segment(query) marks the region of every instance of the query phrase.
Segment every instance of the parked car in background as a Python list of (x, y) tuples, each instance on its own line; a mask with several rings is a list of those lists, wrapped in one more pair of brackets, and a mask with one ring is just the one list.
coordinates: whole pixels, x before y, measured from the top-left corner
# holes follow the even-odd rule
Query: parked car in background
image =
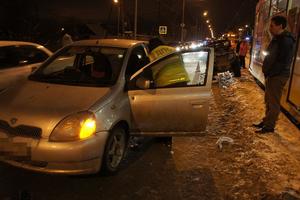
[(0, 41), (0, 91), (4, 89), (27, 76), (33, 71), (44, 61), (50, 56), (52, 55), (52, 52), (41, 45), (33, 43), (28, 42), (14, 41)]
[[(205, 48), (171, 53), (151, 63), (146, 64), (148, 59), (146, 44), (142, 41), (115, 39), (103, 39), (99, 40), (92, 40), (78, 41), (58, 51), (38, 68), (28, 79), (6, 90), (0, 94), (0, 155), (5, 155), (3, 161), (17, 167), (47, 173), (74, 174), (85, 174), (98, 172), (101, 168), (109, 173), (117, 171), (126, 151), (130, 135), (170, 136), (175, 135), (198, 134), (206, 129), (209, 102), (211, 93), (212, 71), (214, 56), (213, 49)], [(151, 75), (154, 70), (158, 73), (178, 63), (178, 58), (182, 59), (182, 63), (189, 77), (190, 81), (184, 85), (172, 84), (162, 87), (156, 86)], [(17, 145), (19, 148), (10, 148)]]
[(175, 50), (178, 51), (192, 49), (200, 48), (200, 47), (204, 46), (205, 42), (201, 40), (196, 40), (194, 41), (184, 42), (180, 42), (173, 45), (171, 46), (173, 46), (177, 49)]
[(229, 40), (215, 40), (208, 43), (207, 46), (210, 47), (214, 48), (215, 54), (214, 73), (215, 74), (220, 73), (218, 72), (233, 71), (232, 67), (232, 63), (237, 59), (236, 56), (234, 49), (231, 48), (231, 44)]

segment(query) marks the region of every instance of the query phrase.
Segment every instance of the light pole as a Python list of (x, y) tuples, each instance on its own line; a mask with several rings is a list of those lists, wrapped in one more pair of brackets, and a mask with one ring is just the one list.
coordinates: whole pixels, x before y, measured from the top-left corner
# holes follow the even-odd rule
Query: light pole
[[(206, 25), (207, 23), (210, 27), (210, 21), (206, 18), (208, 17), (208, 12), (206, 9), (203, 13), (204, 20), (205, 19), (207, 19), (205, 22), (206, 22)], [(203, 33), (204, 35), (204, 30)], [(206, 32), (206, 31), (205, 30), (205, 32)], [(205, 33), (205, 35), (206, 35), (206, 34)]]
[[(185, 1), (187, 0), (182, 0), (182, 18), (180, 26), (181, 28), (181, 42), (185, 41), (184, 40), (184, 36), (185, 20)], [(205, 17), (208, 15), (208, 11), (205, 11), (203, 14), (204, 18)]]
[(182, 20), (180, 25), (181, 27), (181, 42), (183, 42), (184, 38), (184, 32), (185, 22), (184, 24), (185, 16), (185, 0), (182, 0), (182, 4), (183, 2), (182, 7)]
[(117, 34), (119, 38), (120, 28), (120, 4), (119, 0), (113, 0), (114, 3), (118, 6), (118, 10), (117, 23)]
[(135, 0), (135, 13), (134, 17), (135, 15), (134, 22), (134, 39), (136, 39), (137, 33), (137, 14), (138, 0)]

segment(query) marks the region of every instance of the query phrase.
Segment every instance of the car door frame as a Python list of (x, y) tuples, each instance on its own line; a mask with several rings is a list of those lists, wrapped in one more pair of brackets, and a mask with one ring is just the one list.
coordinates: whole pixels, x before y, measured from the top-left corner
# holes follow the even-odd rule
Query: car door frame
[[(131, 109), (132, 125), (131, 133), (134, 135), (168, 136), (181, 135), (197, 135), (202, 134), (206, 127), (208, 119), (208, 111), (211, 94), (211, 88), (213, 72), (214, 54), (214, 50), (211, 48), (202, 48), (197, 50), (186, 50), (181, 53), (203, 51), (208, 52), (207, 70), (206, 83), (202, 86), (193, 86), (169, 88), (134, 89), (129, 86), (128, 89), (128, 96)], [(134, 74), (130, 79), (129, 84), (133, 85), (134, 79), (140, 75), (143, 71), (159, 62), (160, 62), (179, 52), (173, 52), (147, 65)], [(184, 121), (184, 117), (198, 117), (200, 112), (203, 117), (198, 127), (194, 121), (192, 125), (188, 125), (188, 120)], [(173, 106), (167, 106), (169, 101), (168, 98), (174, 98), (172, 101), (179, 99), (178, 102), (173, 104)], [(151, 131), (148, 124), (151, 123), (158, 126)], [(175, 115), (173, 109), (177, 109), (183, 112), (181, 114)], [(185, 110), (180, 108), (183, 101), (186, 108), (189, 106), (189, 108)], [(187, 114), (186, 112), (191, 111), (191, 108), (198, 110), (194, 113)], [(185, 128), (177, 124), (181, 122), (189, 126)], [(158, 117), (158, 122), (154, 121), (153, 117)], [(159, 124), (160, 120), (165, 122), (165, 128), (163, 123)], [(150, 108), (154, 106), (155, 108), (152, 113)], [(175, 119), (172, 125), (171, 119)], [(162, 104), (163, 109), (159, 107)], [(147, 112), (149, 113), (142, 113)]]

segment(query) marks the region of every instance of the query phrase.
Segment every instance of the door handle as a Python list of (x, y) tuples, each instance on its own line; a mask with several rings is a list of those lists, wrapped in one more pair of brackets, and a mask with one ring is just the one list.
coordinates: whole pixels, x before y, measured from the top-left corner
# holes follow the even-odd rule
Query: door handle
[(200, 101), (191, 101), (190, 104), (191, 104), (193, 108), (198, 109), (202, 108), (203, 106), (202, 102)]
[(199, 109), (203, 107), (203, 105), (201, 104), (197, 104), (199, 105), (195, 104), (191, 106), (194, 107), (192, 108)]

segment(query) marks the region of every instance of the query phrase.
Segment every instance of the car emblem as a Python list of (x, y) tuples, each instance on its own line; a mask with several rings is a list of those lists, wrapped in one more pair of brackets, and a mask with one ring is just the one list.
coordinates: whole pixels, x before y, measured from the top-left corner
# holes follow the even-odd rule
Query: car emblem
[(12, 118), (11, 117), (10, 122), (12, 125), (16, 124), (16, 123), (18, 119), (16, 118)]

